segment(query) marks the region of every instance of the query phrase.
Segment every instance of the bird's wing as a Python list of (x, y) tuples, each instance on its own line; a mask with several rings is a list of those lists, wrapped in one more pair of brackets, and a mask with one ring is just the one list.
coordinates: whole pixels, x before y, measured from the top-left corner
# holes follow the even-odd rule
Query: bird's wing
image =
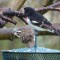
[(30, 22), (38, 24), (40, 22), (33, 20)]
[(34, 14), (32, 17), (31, 15), (32, 22), (35, 22), (33, 23), (39, 25), (43, 24), (51, 26), (51, 23), (42, 15), (38, 13)]
[(34, 14), (35, 15), (33, 15), (29, 17), (31, 21), (32, 24), (35, 25), (40, 25), (42, 21), (40, 22), (38, 17)]
[(30, 22), (34, 25), (38, 25), (41, 24), (37, 21), (33, 20)]

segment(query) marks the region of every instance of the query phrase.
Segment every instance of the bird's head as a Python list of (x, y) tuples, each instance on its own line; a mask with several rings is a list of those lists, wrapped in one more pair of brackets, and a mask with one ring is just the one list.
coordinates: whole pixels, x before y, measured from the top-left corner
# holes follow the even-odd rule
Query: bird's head
[(30, 7), (25, 7), (24, 9), (24, 13), (26, 16), (30, 16), (34, 11), (34, 9)]
[(25, 17), (24, 16), (24, 21), (28, 23), (30, 22), (30, 18), (29, 17), (33, 14), (35, 10), (33, 8), (29, 7), (25, 7), (24, 9), (24, 13)]

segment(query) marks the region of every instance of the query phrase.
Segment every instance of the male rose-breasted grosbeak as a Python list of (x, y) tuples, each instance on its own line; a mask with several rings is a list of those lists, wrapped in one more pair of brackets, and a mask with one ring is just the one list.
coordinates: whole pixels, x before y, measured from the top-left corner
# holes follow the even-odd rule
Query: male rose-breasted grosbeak
[(40, 27), (45, 29), (49, 29), (50, 30), (55, 32), (53, 33), (56, 33), (58, 35), (60, 35), (60, 34), (52, 25), (44, 16), (34, 10), (33, 8), (29, 7), (25, 7), (24, 10), (25, 18), (24, 19), (28, 25), (30, 25), (32, 27), (34, 28), (32, 29), (39, 30)]

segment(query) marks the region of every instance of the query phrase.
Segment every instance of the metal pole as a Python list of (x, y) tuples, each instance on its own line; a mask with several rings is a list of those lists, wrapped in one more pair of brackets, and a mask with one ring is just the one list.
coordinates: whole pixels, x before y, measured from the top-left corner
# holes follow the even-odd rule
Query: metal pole
[(35, 49), (35, 53), (36, 52), (37, 46), (37, 35), (35, 35), (35, 47), (34, 45)]

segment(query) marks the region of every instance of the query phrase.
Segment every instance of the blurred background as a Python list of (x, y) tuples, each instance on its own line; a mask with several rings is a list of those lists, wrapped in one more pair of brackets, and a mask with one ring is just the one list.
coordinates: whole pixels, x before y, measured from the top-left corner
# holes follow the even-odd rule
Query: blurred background
[[(37, 40), (38, 42), (38, 46), (47, 48), (56, 49), (60, 50), (60, 37), (56, 36), (39, 36)], [(20, 39), (16, 39), (12, 41), (6, 40), (0, 40), (0, 50), (11, 49), (23, 48), (27, 46), (26, 45), (21, 43)], [(43, 15), (52, 23), (60, 23), (60, 12), (56, 11), (49, 11), (45, 14)], [(23, 6), (22, 8), (29, 6), (34, 8), (38, 8), (41, 7), (41, 6), (46, 4), (47, 0), (27, 0)], [(9, 4), (16, 1), (14, 0), (0, 0), (0, 8), (3, 7), (8, 7), (6, 8), (11, 7), (10, 5), (12, 4)], [(19, 19), (15, 17), (13, 18), (17, 21), (17, 25), (16, 26), (12, 24), (8, 23), (8, 25), (7, 23), (5, 27), (10, 27), (8, 28), (15, 27), (25, 26), (25, 23), (24, 23)], [(2, 54), (0, 51), (0, 60), (2, 60)], [(60, 0), (54, 0), (53, 3), (60, 1)]]

